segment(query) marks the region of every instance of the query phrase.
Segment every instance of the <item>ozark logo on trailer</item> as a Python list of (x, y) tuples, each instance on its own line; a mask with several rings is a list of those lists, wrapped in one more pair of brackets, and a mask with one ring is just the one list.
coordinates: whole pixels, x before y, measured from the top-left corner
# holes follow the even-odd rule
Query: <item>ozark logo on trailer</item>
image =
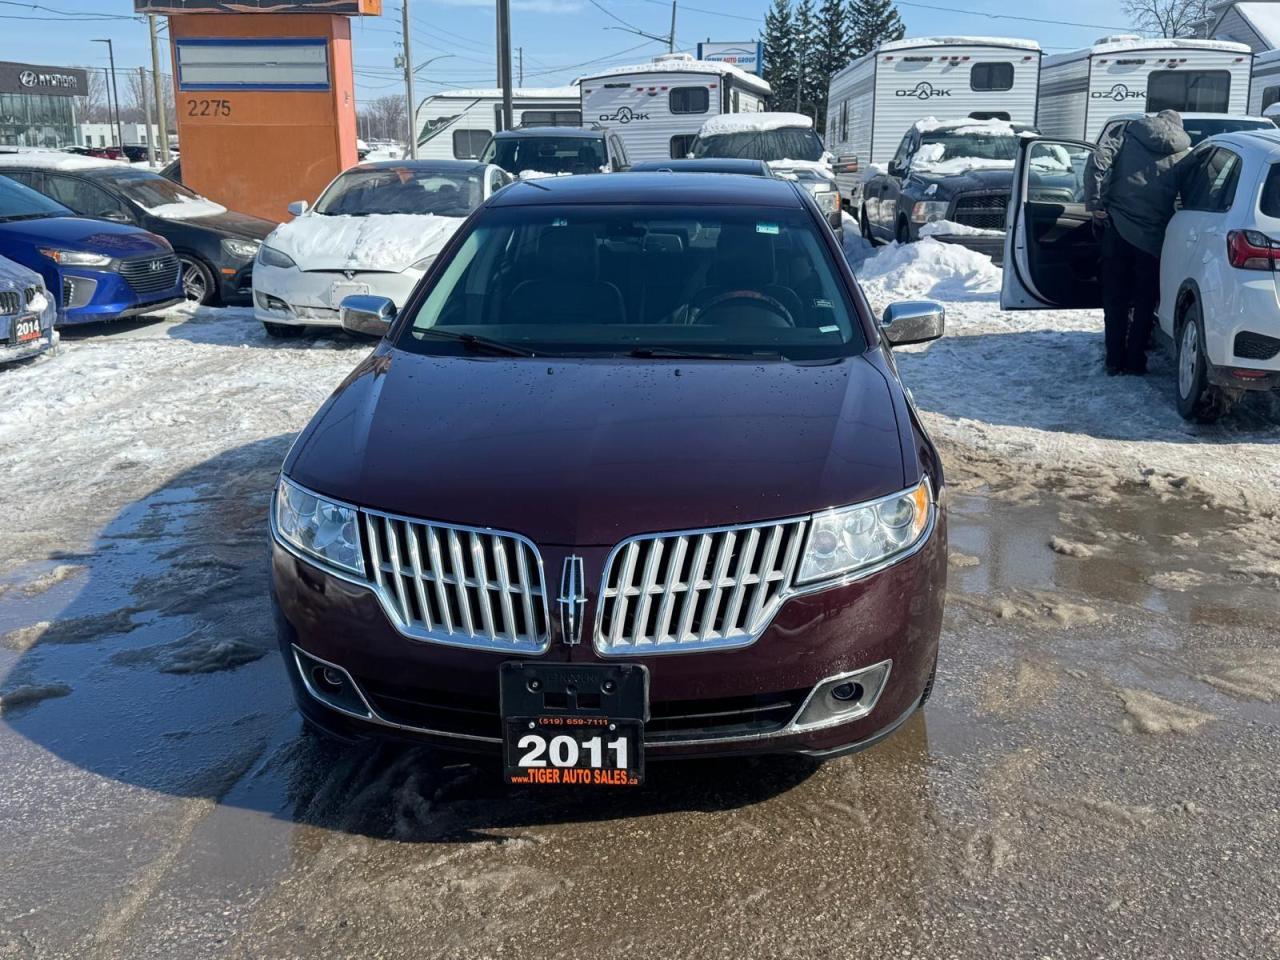
[(627, 106), (622, 106), (612, 114), (601, 114), (598, 119), (602, 122), (606, 122), (615, 121), (622, 124), (626, 124), (631, 122), (651, 119), (648, 113), (636, 112)]
[(1119, 103), (1128, 100), (1146, 100), (1146, 91), (1131, 90), (1126, 84), (1117, 83), (1107, 92), (1096, 91), (1089, 95), (1094, 99), (1109, 99)]
[(928, 81), (921, 81), (911, 90), (895, 90), (895, 97), (914, 98), (921, 100), (927, 100), (940, 97), (951, 97), (952, 90), (935, 88)]

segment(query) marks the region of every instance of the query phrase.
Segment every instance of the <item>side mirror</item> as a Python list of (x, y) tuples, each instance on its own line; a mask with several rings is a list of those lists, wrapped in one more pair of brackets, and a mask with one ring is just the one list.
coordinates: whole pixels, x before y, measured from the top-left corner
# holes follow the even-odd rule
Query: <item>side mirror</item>
[(891, 161), (888, 165), (887, 170), (887, 174), (892, 177), (900, 177), (904, 175), (905, 170), (904, 166), (896, 162)]
[(397, 314), (397, 307), (389, 298), (365, 295), (353, 295), (343, 299), (340, 306), (341, 325), (347, 332), (370, 336), (381, 337), (386, 335)]
[(289, 203), (286, 211), (291, 215), (297, 217), (304, 215), (309, 209), (308, 201), (302, 200)]
[(931, 300), (901, 301), (891, 304), (885, 309), (881, 326), (882, 335), (889, 346), (901, 346), (929, 342), (941, 338), (945, 332), (945, 309), (942, 304)]
[(112, 210), (102, 214), (102, 219), (115, 223), (130, 224), (134, 221), (126, 212), (119, 210)]

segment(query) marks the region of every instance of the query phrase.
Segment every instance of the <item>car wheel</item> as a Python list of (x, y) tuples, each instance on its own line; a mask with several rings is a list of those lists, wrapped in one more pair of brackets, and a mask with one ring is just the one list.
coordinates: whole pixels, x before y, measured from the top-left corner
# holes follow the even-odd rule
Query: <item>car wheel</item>
[(305, 327), (297, 325), (263, 322), (264, 332), (270, 337), (280, 339), (289, 339), (301, 336), (305, 331)]
[(899, 244), (907, 244), (912, 242), (910, 227), (906, 219), (902, 218), (898, 223), (895, 238)]
[(865, 205), (860, 208), (860, 215), (859, 219), (861, 235), (866, 241), (875, 246), (877, 242), (873, 234)]
[(1208, 383), (1207, 364), (1204, 348), (1201, 310), (1198, 301), (1192, 299), (1184, 309), (1181, 326), (1178, 334), (1176, 354), (1177, 380), (1177, 405), (1180, 415), (1187, 420), (1208, 424), (1218, 419), (1225, 410), (1224, 397), (1217, 388)]
[(181, 254), (180, 259), (182, 271), (182, 283), (186, 301), (200, 305), (210, 304), (215, 298), (216, 289), (212, 273), (200, 260)]

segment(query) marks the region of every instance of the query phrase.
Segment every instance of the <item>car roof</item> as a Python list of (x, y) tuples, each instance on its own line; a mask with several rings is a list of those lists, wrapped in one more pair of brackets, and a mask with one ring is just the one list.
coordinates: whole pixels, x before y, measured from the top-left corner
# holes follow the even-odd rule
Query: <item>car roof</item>
[(773, 176), (769, 166), (765, 161), (739, 158), (683, 158), (678, 159), (647, 161), (634, 164), (631, 168), (631, 172), (670, 172), (728, 173), (755, 176)]
[(499, 131), (494, 135), (494, 139), (507, 139), (554, 136), (564, 138), (599, 139), (603, 137), (607, 131), (601, 128), (595, 128), (542, 126), (544, 127), (526, 127), (510, 130)]
[(461, 174), (482, 172), (488, 165), (474, 160), (402, 159), (404, 160), (367, 161), (357, 164), (353, 169), (366, 171), (388, 169), (408, 169), (422, 173)]
[(708, 176), (704, 173), (685, 173), (633, 172), (624, 174), (603, 174), (559, 177), (520, 181), (496, 194), (488, 203), (493, 207), (562, 204), (646, 204), (696, 207), (726, 205), (800, 208), (803, 204), (800, 189), (790, 181), (776, 178), (740, 176)]
[[(1178, 115), (1184, 120), (1213, 120), (1248, 121), (1263, 123), (1267, 123), (1267, 118), (1240, 114), (1231, 114), (1207, 112), (1182, 112)], [(1108, 120), (1108, 124), (1118, 120), (1131, 121), (1157, 115), (1153, 113), (1135, 112), (1115, 115)]]
[(1215, 134), (1202, 142), (1234, 146), (1239, 151), (1260, 151), (1270, 156), (1280, 152), (1280, 129), (1262, 129), (1237, 131)]

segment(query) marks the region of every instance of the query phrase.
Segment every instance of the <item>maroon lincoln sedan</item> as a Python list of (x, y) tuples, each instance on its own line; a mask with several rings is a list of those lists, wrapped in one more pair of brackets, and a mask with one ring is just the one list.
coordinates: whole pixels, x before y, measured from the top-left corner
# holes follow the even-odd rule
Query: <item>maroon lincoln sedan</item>
[(646, 759), (775, 752), (830, 756), (869, 746), (891, 733), (928, 699), (935, 672), (946, 576), (944, 482), (939, 458), (898, 378), (890, 347), (941, 336), (943, 309), (931, 301), (894, 304), (875, 322), (833, 235), (807, 193), (789, 180), (666, 173), (532, 181), (500, 191), (466, 222), (401, 309), (377, 297), (344, 300), (344, 326), (384, 337), (303, 430), (284, 463), (271, 514), (274, 596), (281, 645), (302, 713), (315, 725), (339, 737), (395, 736), (500, 755), (511, 783), (626, 786), (642, 781)]

